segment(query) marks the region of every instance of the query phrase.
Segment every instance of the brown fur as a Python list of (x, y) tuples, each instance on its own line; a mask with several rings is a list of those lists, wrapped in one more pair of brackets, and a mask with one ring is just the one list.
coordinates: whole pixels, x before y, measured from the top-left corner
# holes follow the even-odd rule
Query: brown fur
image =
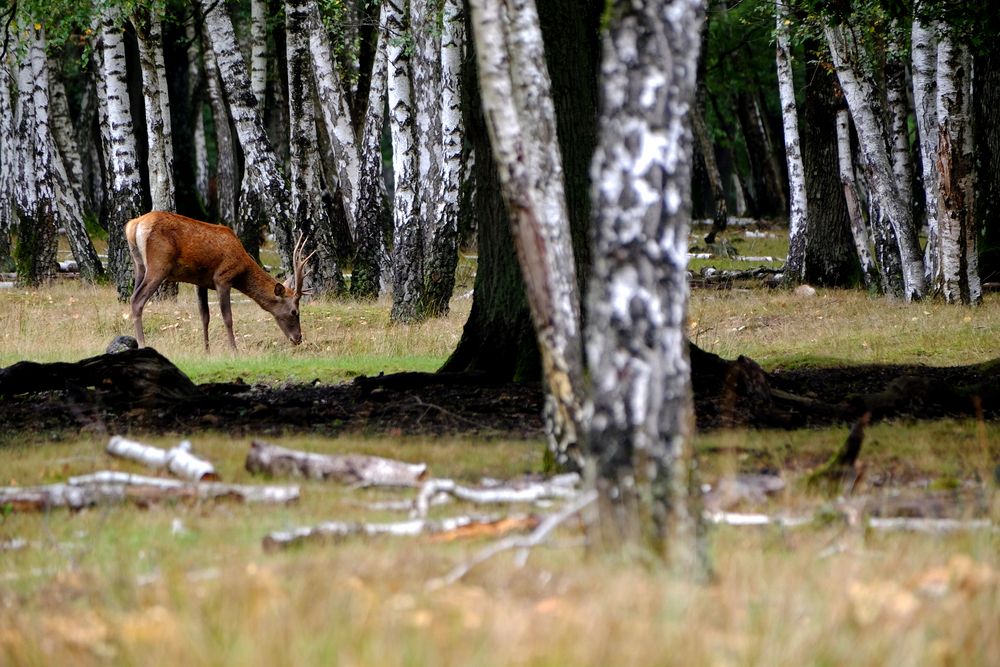
[[(274, 316), (285, 335), (295, 344), (301, 342), (298, 305), (301, 294), (293, 289), (293, 284), (280, 284), (258, 265), (247, 253), (233, 231), (227, 227), (203, 222), (169, 212), (154, 211), (127, 222), (125, 232), (135, 268), (135, 290), (131, 301), (137, 340), (143, 346), (142, 313), (144, 305), (164, 280), (188, 283), (197, 286), (204, 332), (205, 348), (208, 349), (208, 324), (207, 289), (219, 291), (219, 299), (231, 346), (235, 348), (230, 305), (230, 289), (234, 288), (248, 296)], [(139, 242), (141, 229), (146, 236), (144, 257)]]

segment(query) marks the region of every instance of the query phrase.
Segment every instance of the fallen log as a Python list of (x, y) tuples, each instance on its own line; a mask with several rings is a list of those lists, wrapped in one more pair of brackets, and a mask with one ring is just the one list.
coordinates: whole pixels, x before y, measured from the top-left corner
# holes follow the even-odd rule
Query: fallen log
[(220, 479), (212, 463), (199, 458), (192, 454), (190, 441), (182, 441), (176, 448), (164, 449), (124, 438), (120, 436), (113, 436), (109, 441), (106, 450), (111, 455), (139, 462), (153, 469), (165, 469), (180, 478), (192, 481), (216, 481)]
[(531, 528), (537, 525), (537, 520), (525, 515), (510, 517), (491, 517), (461, 516), (437, 520), (417, 519), (399, 522), (377, 523), (343, 522), (330, 521), (309, 527), (302, 527), (287, 531), (279, 531), (270, 533), (263, 538), (262, 545), (264, 550), (269, 552), (303, 544), (307, 542), (334, 542), (352, 536), (380, 536), (384, 535), (410, 537), (425, 535), (439, 536), (462, 530), (479, 528), (471, 533), (477, 535), (487, 532), (496, 533), (496, 528), (510, 529), (514, 527), (521, 528)]
[(579, 492), (576, 487), (580, 479), (577, 474), (568, 474), (541, 481), (521, 480), (501, 485), (492, 485), (478, 488), (464, 486), (450, 479), (430, 479), (424, 483), (419, 494), (414, 502), (414, 516), (426, 517), (431, 505), (437, 503), (441, 494), (447, 494), (457, 499), (479, 504), (531, 503), (543, 500), (572, 498)]
[(300, 494), (298, 486), (259, 486), (227, 484), (215, 482), (193, 482), (136, 475), (115, 471), (101, 471), (96, 473), (71, 478), (65, 483), (28, 487), (0, 487), (0, 507), (20, 512), (49, 510), (56, 507), (78, 510), (93, 506), (129, 502), (143, 507), (160, 502), (211, 500), (234, 500), (247, 503), (286, 503), (296, 501)]
[(348, 484), (364, 486), (414, 486), (426, 476), (427, 464), (415, 464), (374, 456), (352, 454), (338, 455), (325, 455), (294, 450), (258, 440), (253, 440), (244, 465), (250, 473), (265, 473), (272, 476), (293, 475), (315, 480), (328, 480)]

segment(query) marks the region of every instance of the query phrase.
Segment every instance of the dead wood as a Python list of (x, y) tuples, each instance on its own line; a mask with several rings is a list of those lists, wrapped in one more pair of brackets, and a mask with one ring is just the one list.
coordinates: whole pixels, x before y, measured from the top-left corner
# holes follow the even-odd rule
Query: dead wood
[(258, 440), (253, 440), (244, 465), (250, 473), (265, 473), (273, 476), (294, 475), (316, 480), (327, 480), (348, 484), (366, 486), (414, 486), (426, 476), (427, 464), (415, 464), (374, 456), (352, 454), (340, 455), (325, 455), (294, 450)]
[(180, 478), (192, 481), (218, 481), (219, 477), (211, 463), (192, 455), (190, 441), (183, 441), (176, 447), (167, 450), (114, 435), (109, 441), (106, 450), (111, 455), (139, 462), (153, 469), (165, 469)]
[(56, 507), (77, 510), (97, 505), (131, 503), (143, 507), (162, 502), (187, 502), (211, 500), (232, 500), (249, 503), (287, 503), (299, 499), (298, 486), (252, 486), (205, 482), (193, 483), (170, 479), (149, 477), (113, 471), (101, 471), (93, 474), (71, 478), (65, 483), (28, 487), (0, 487), (0, 508), (9, 508), (14, 512), (45, 511)]
[(182, 372), (168, 360), (151, 347), (86, 358), (78, 362), (41, 363), (22, 361), (0, 370), (0, 397), (91, 387), (96, 388), (112, 403), (147, 407), (196, 400), (202, 397), (198, 387)]
[(832, 456), (828, 461), (808, 474), (806, 481), (807, 485), (813, 487), (823, 486), (850, 494), (861, 475), (861, 468), (858, 463), (858, 459), (863, 442), (865, 429), (870, 422), (872, 413), (866, 411), (854, 425), (844, 443)]
[(265, 536), (262, 543), (264, 550), (269, 552), (310, 542), (335, 542), (351, 536), (379, 536), (386, 535), (395, 536), (442, 535), (465, 529), (472, 535), (480, 534), (473, 527), (488, 530), (492, 527), (501, 526), (523, 528), (532, 526), (532, 522), (525, 517), (491, 517), (461, 516), (437, 520), (417, 519), (402, 522), (376, 523), (325, 522), (315, 526), (298, 528), (290, 531), (273, 532)]
[(413, 506), (415, 516), (426, 517), (432, 504), (438, 504), (442, 495), (450, 496), (463, 501), (479, 504), (498, 504), (533, 503), (545, 500), (564, 499), (576, 496), (578, 492), (579, 475), (571, 473), (544, 480), (515, 480), (510, 482), (479, 487), (472, 487), (461, 485), (450, 479), (431, 479), (424, 482)]

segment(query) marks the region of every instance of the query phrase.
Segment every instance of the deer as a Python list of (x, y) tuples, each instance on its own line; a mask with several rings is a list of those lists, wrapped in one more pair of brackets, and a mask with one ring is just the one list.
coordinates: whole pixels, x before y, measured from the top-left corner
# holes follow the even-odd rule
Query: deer
[(293, 250), (293, 274), (283, 283), (278, 282), (250, 257), (234, 232), (226, 226), (207, 223), (166, 211), (153, 211), (127, 222), (125, 232), (135, 271), (135, 288), (130, 302), (138, 346), (145, 346), (142, 318), (144, 306), (165, 280), (196, 285), (203, 331), (205, 352), (209, 351), (209, 319), (208, 290), (213, 289), (218, 292), (220, 308), (231, 348), (236, 349), (231, 308), (231, 289), (236, 288), (273, 316), (284, 335), (296, 346), (302, 342), (299, 307), (300, 297), (311, 292), (303, 290), (310, 255), (303, 257), (306, 237), (300, 236)]

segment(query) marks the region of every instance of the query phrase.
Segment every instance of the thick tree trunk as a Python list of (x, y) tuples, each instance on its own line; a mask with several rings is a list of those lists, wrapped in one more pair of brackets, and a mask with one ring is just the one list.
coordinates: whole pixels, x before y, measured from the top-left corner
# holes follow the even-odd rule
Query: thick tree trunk
[(385, 239), (385, 230), (391, 228), (390, 215), (383, 176), (381, 142), (384, 126), (387, 70), (385, 16), (384, 5), (380, 10), (378, 26), (371, 37), (376, 40), (370, 74), (367, 78), (368, 99), (364, 115), (359, 147), (359, 167), (355, 230), (355, 255), (353, 259), (350, 295), (358, 299), (374, 299), (381, 293), (388, 293), (392, 271)]
[(107, 153), (108, 169), (107, 221), (108, 235), (108, 270), (116, 285), (119, 299), (125, 301), (131, 296), (133, 281), (133, 265), (124, 234), (125, 223), (141, 214), (141, 183), (135, 143), (135, 133), (129, 103), (124, 42), (117, 11), (110, 7), (102, 14), (102, 51), (105, 95), (107, 115), (105, 131), (108, 137), (109, 149)]
[[(16, 223), (16, 211), (14, 203), (15, 173), (17, 146), (17, 138), (15, 131), (14, 109), (11, 98), (11, 82), (9, 61), (5, 58), (0, 60), (0, 265), (8, 271), (11, 260), (11, 234)], [(7, 37), (7, 32), (3, 31), (0, 36)]]
[[(225, 103), (220, 76), (214, 52), (210, 45), (204, 44), (204, 53), (206, 90), (212, 112), (216, 147), (215, 184), (214, 194), (215, 204), (215, 216), (219, 222), (239, 232), (242, 228), (237, 221), (236, 199), (237, 195), (236, 180), (235, 147), (231, 130), (229, 114)], [(259, 234), (247, 235), (245, 239), (242, 235), (241, 240), (249, 255), (259, 262)]]
[(419, 162), (414, 123), (414, 101), (412, 93), (411, 57), (397, 36), (408, 33), (409, 28), (402, 0), (385, 0), (387, 34), (388, 90), (389, 120), (392, 139), (394, 184), (394, 216), (392, 262), (393, 272), (393, 302), (390, 319), (395, 322), (413, 322), (422, 319), (423, 285), (423, 243), (418, 182)]
[(971, 56), (967, 47), (959, 42), (959, 37), (943, 26), (938, 41), (937, 86), (937, 103), (938, 143), (936, 155), (938, 193), (937, 197), (939, 233), (940, 288), (947, 302), (975, 305), (981, 303), (982, 293), (978, 269), (977, 229), (975, 217), (975, 182), (971, 104), (972, 88)]
[(799, 283), (804, 279), (806, 263), (806, 249), (808, 234), (808, 207), (804, 169), (800, 145), (788, 24), (790, 20), (786, 0), (776, 0), (776, 63), (783, 122), (784, 140), (788, 172), (790, 200), (789, 219), (789, 251), (785, 271), (786, 282)]
[[(855, 45), (849, 27), (827, 25), (825, 32), (838, 77), (857, 129), (872, 201), (879, 214), (872, 217), (873, 228), (884, 218), (896, 238), (902, 271), (904, 298), (908, 301), (922, 298), (926, 291), (923, 259), (909, 203), (902, 200), (890, 160), (886, 126), (881, 120), (882, 114), (874, 108), (878, 98), (877, 90), (871, 82), (859, 75)], [(887, 271), (886, 265), (882, 264), (883, 272)]]
[(994, 51), (974, 56), (973, 109), (974, 116), (973, 127), (976, 134), (977, 174), (976, 219), (982, 227), (979, 267), (983, 282), (1000, 283), (1000, 54)]
[(471, 7), (483, 106), (503, 195), (510, 217), (514, 243), (527, 289), (528, 301), (538, 340), (547, 395), (546, 411), (550, 450), (560, 465), (580, 465), (579, 431), (582, 384), (581, 318), (568, 214), (562, 177), (562, 160), (557, 142), (555, 114), (549, 79), (543, 55), (539, 20), (532, 1), (514, 0), (507, 14), (482, 2), (472, 2)]
[[(848, 208), (845, 185), (841, 181), (839, 169), (837, 120), (838, 106), (843, 103), (835, 89), (834, 76), (821, 64), (807, 63), (803, 131), (803, 158), (808, 201), (820, 204), (808, 207), (808, 237), (806, 241), (805, 278), (806, 282), (832, 287), (848, 287), (858, 282), (858, 253), (851, 232), (851, 215), (858, 215), (858, 228), (864, 234), (859, 241), (868, 253), (867, 235), (853, 183), (849, 133), (845, 134), (847, 166), (845, 165), (851, 185), (852, 208)], [(874, 272), (870, 254), (866, 254), (866, 263), (863, 271)], [(806, 43), (807, 52), (814, 52), (816, 44)], [(844, 108), (844, 123), (848, 122), (847, 112)]]
[(591, 528), (604, 545), (617, 550), (624, 543), (641, 544), (691, 574), (700, 568), (699, 511), (695, 504), (694, 465), (691, 435), (694, 421), (690, 365), (685, 334), (688, 292), (686, 264), (690, 214), (691, 137), (688, 110), (695, 102), (698, 43), (704, 8), (697, 0), (676, 0), (672, 2), (635, 2), (615, 8), (605, 40), (602, 79), (604, 95), (599, 122), (600, 139), (594, 160), (595, 251), (589, 298), (588, 349), (592, 404), (587, 442), (589, 461), (599, 495), (597, 523)]
[(317, 251), (310, 260), (311, 275), (309, 287), (319, 294), (338, 295), (344, 291), (344, 279), (337, 261), (331, 220), (322, 200), (323, 188), (321, 178), (313, 89), (313, 69), (309, 54), (310, 31), (316, 30), (317, 26), (311, 24), (308, 5), (303, 0), (287, 0), (285, 8), (289, 91), (291, 204), (296, 235), (303, 234), (309, 239), (306, 244), (307, 252)]
[(246, 64), (240, 51), (226, 6), (209, 0), (199, 0), (207, 29), (206, 33), (216, 59), (230, 114), (238, 136), (244, 157), (244, 172), (240, 190), (237, 232), (245, 246), (255, 249), (259, 240), (260, 230), (268, 224), (279, 251), (284, 272), (291, 276), (293, 247), (288, 187), (280, 169), (277, 157), (268, 140), (259, 108), (250, 85)]

